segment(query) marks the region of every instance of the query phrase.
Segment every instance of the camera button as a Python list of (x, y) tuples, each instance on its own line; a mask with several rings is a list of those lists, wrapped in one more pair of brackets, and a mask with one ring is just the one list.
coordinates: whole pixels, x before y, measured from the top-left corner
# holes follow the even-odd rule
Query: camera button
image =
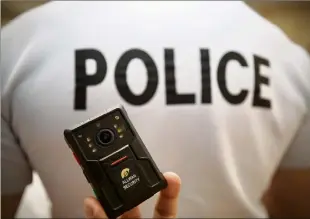
[(79, 165), (81, 165), (79, 160), (76, 154), (74, 152), (73, 155), (76, 161)]
[(96, 190), (92, 185), (92, 188), (93, 192), (97, 199), (99, 199), (99, 195), (97, 194)]

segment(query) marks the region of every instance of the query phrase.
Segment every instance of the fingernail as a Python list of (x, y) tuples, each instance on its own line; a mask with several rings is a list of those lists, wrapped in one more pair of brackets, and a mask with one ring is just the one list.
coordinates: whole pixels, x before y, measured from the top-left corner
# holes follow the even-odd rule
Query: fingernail
[(85, 203), (85, 214), (86, 218), (90, 219), (94, 218), (94, 212), (93, 208), (89, 205), (87, 201)]

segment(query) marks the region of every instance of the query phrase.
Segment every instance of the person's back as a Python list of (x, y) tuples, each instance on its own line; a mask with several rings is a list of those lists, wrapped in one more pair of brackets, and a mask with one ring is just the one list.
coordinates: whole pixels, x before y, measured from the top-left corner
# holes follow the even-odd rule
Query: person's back
[[(240, 2), (53, 2), (27, 13), (11, 23), (1, 33), (1, 53), (5, 55), (1, 59), (2, 122), (6, 131), (12, 131), (29, 160), (24, 159), (17, 144), (13, 143), (8, 134), (4, 132), (2, 157), (7, 156), (3, 168), (3, 190), (10, 194), (22, 189), (29, 181), (31, 167), (38, 172), (53, 204), (53, 217), (82, 217), (81, 203), (85, 196), (92, 194), (92, 190), (72, 156), (63, 138), (63, 130), (102, 112), (106, 109), (119, 104), (124, 105), (137, 130), (162, 171), (172, 170), (182, 177), (182, 188), (180, 200), (179, 217), (265, 217), (265, 212), (261, 203), (261, 198), (281, 160), (305, 121), (309, 121), (310, 67), (309, 58), (304, 50), (290, 41), (277, 27), (271, 24)], [(150, 217), (152, 199), (141, 206), (145, 217)], [(20, 159), (13, 168), (14, 159)]]

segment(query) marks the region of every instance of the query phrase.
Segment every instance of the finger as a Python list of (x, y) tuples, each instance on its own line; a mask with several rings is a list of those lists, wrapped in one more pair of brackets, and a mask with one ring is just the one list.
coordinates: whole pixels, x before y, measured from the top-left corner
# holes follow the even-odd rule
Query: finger
[(137, 219), (141, 218), (141, 213), (139, 207), (136, 207), (124, 213), (121, 217), (121, 219)]
[(92, 197), (89, 197), (84, 200), (84, 212), (87, 219), (104, 218), (108, 218), (105, 213), (101, 205), (98, 201), (98, 200)]
[(176, 174), (171, 172), (168, 172), (163, 175), (166, 179), (168, 184), (167, 188), (161, 191), (158, 199), (157, 202), (154, 213), (154, 218), (175, 218), (177, 214), (178, 197), (179, 195), (181, 185), (181, 181), (180, 177)]

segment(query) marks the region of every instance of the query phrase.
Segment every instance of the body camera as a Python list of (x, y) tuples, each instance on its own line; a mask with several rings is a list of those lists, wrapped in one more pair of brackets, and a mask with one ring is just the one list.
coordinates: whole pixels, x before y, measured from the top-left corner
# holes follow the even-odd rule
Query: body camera
[(115, 218), (127, 211), (133, 208), (154, 195), (154, 194), (167, 187), (167, 183), (163, 175), (159, 170), (130, 120), (124, 108), (121, 106), (108, 111), (97, 117), (86, 121), (72, 129), (66, 129), (64, 132), (65, 139), (82, 169), (85, 176), (92, 187), (97, 198), (101, 204), (109, 218)]

